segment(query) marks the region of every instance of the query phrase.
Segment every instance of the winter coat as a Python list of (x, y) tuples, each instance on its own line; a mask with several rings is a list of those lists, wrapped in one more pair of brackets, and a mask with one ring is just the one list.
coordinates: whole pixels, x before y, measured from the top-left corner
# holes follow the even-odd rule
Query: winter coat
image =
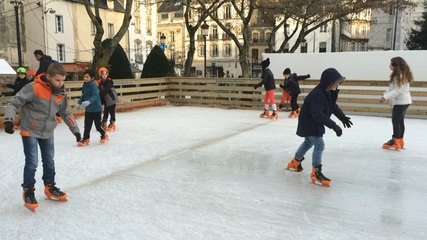
[(336, 124), (330, 117), (332, 113), (337, 116), (338, 119), (342, 120), (345, 116), (336, 103), (338, 96), (338, 90), (334, 91), (326, 91), (330, 85), (342, 77), (338, 71), (332, 68), (330, 68), (325, 70), (321, 77), (320, 82), (306, 97), (300, 111), (297, 130), (297, 135), (302, 137), (313, 136), (321, 137), (325, 132), (325, 126), (332, 129)]
[(45, 77), (45, 73), (35, 77), (35, 81), (24, 86), (17, 94), (17, 95), (11, 98), (6, 105), (5, 116), (5, 121), (12, 121), (13, 123), (17, 110), (20, 110), (20, 134), (23, 136), (29, 136), (44, 139), (48, 139), (53, 138), (53, 133), (57, 124), (56, 119), (56, 113), (59, 113), (64, 121), (68, 126), (72, 133), (78, 133), (79, 129), (73, 116), (64, 90), (63, 90), (58, 94), (54, 94), (50, 85)]
[(301, 92), (298, 81), (306, 79), (310, 77), (307, 75), (299, 76), (295, 73), (294, 73), (290, 75), (289, 78), (284, 80), (283, 89), (289, 93), (291, 95), (300, 94)]
[(276, 88), (274, 77), (274, 76), (270, 69), (268, 68), (267, 68), (263, 70), (261, 78), (262, 78), (261, 82), (260, 82), (255, 86), (260, 87), (261, 87), (263, 84), (266, 91), (272, 90)]
[(15, 95), (27, 84), (31, 82), (31, 81), (26, 78), (26, 77), (22, 79), (22, 78), (17, 77), (15, 80), (14, 84), (7, 84), (7, 87), (13, 89), (14, 91), (14, 95)]
[(53, 60), (51, 56), (45, 55), (43, 55), (40, 59), (39, 68), (36, 73), (35, 76), (37, 76), (42, 73), (46, 73), (47, 69), (51, 63), (55, 62), (57, 62)]
[(114, 87), (114, 82), (109, 77), (108, 80), (99, 80), (98, 83), (100, 97), (103, 104), (106, 104), (107, 107), (118, 103), (118, 97), (116, 91)]
[(85, 109), (86, 112), (101, 112), (102, 110), (102, 106), (101, 99), (99, 93), (98, 86), (97, 82), (94, 80), (83, 84), (82, 89), (82, 96), (78, 102), (80, 104), (85, 101), (89, 101), (90, 103)]
[(412, 104), (412, 100), (410, 92), (410, 84), (406, 81), (404, 81), (404, 85), (400, 86), (396, 78), (391, 82), (390, 82), (388, 90), (384, 92), (383, 96), (386, 100), (390, 100), (390, 103), (392, 106), (397, 105), (407, 105)]

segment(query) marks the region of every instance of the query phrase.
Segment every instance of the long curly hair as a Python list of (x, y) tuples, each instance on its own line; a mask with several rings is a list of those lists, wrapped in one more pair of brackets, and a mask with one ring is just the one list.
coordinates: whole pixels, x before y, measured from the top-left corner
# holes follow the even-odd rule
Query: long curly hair
[(393, 70), (390, 76), (390, 82), (397, 81), (397, 82), (401, 87), (405, 82), (412, 83), (414, 82), (413, 76), (409, 66), (408, 65), (405, 60), (401, 57), (395, 57), (391, 59), (391, 65), (393, 66)]

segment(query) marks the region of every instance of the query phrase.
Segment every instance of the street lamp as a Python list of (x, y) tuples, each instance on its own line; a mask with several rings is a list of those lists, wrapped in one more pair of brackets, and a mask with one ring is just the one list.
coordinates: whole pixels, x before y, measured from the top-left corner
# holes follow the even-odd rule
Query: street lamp
[(206, 39), (209, 33), (209, 26), (206, 22), (206, 21), (203, 22), (205, 23), (201, 25), (201, 33), (203, 37), (204, 41), (204, 76), (206, 79), (207, 74), (206, 69)]
[(46, 11), (43, 7), (42, 9), (42, 13), (43, 29), (43, 38), (45, 51), (43, 52), (46, 54), (48, 54), (49, 50), (48, 43), (48, 37), (46, 33), (47, 29), (47, 21), (46, 14), (48, 13), (53, 14), (57, 11), (52, 8), (48, 8)]
[(15, 12), (16, 30), (17, 40), (17, 44), (18, 58), (19, 66), (22, 66), (22, 62), (21, 47), (20, 29), (19, 16), (18, 10), (19, 8), (22, 4), (21, 0), (14, 0), (16, 1), (12, 1), (9, 3), (13, 4)]
[(164, 52), (167, 46), (166, 45), (166, 37), (162, 32), (162, 35), (160, 37), (160, 47)]

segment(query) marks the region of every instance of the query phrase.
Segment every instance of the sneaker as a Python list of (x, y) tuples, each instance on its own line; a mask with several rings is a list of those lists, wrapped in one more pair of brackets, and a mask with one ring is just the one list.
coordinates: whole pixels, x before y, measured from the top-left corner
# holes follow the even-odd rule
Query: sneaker
[(38, 203), (35, 197), (35, 195), (34, 190), (35, 192), (34, 186), (28, 186), (30, 187), (23, 188), (23, 195), (24, 205), (29, 209), (34, 212), (37, 207), (38, 207)]
[(46, 184), (45, 187), (44, 192), (46, 196), (48, 199), (52, 199), (52, 198), (56, 200), (63, 201), (67, 201), (67, 196), (65, 192), (60, 191), (60, 189), (55, 186), (55, 183), (51, 184)]

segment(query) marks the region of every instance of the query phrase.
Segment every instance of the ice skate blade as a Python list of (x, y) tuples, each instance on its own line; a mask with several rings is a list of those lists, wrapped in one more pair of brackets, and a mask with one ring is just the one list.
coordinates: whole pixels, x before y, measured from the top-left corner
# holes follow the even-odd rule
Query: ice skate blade
[(330, 187), (330, 181), (323, 181), (323, 182), (321, 181), (312, 179), (312, 181), (311, 179), (312, 184), (319, 186), (328, 187)]
[(30, 206), (30, 204), (28, 204), (24, 203), (24, 206), (29, 210), (35, 213), (35, 211), (38, 206), (39, 205), (34, 206)]
[(56, 201), (59, 202), (63, 202), (68, 201), (67, 196), (61, 198), (55, 197), (50, 197), (46, 196), (46, 200)]
[(304, 170), (299, 170), (291, 167), (287, 167), (284, 169), (292, 172), (301, 172)]

